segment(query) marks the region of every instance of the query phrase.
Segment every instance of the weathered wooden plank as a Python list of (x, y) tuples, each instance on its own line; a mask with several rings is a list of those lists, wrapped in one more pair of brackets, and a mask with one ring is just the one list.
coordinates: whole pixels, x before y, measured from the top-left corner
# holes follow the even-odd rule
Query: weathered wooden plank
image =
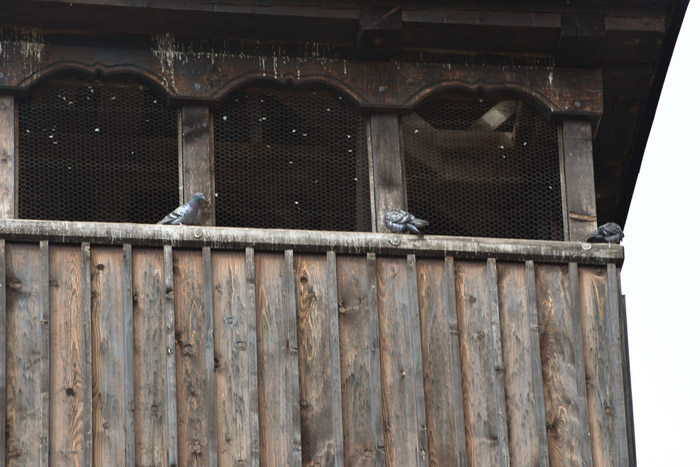
[(247, 331), (247, 340), (248, 356), (247, 367), (248, 377), (249, 409), (248, 413), (250, 429), (250, 440), (248, 444), (250, 451), (250, 465), (254, 467), (260, 465), (260, 440), (259, 417), (259, 403), (258, 390), (259, 386), (258, 373), (258, 349), (257, 318), (256, 285), (255, 254), (253, 248), (245, 248), (246, 285)]
[(15, 144), (15, 113), (14, 96), (0, 96), (0, 219), (14, 218), (16, 211), (16, 187), (15, 183), (16, 179), (15, 174), (16, 167), (15, 156), (16, 145)]
[(340, 369), (342, 385), (342, 412), (344, 455), (345, 463), (349, 465), (379, 466), (384, 464), (384, 447), (383, 426), (381, 410), (380, 371), (377, 325), (376, 290), (376, 261), (372, 254), (371, 259), (361, 256), (338, 256), (336, 265), (337, 281)]
[(94, 465), (124, 465), (126, 461), (126, 416), (128, 408), (125, 391), (126, 369), (124, 302), (125, 296), (123, 287), (124, 271), (123, 249), (111, 247), (91, 247), (92, 302), (92, 336), (93, 414), (93, 434), (94, 440), (93, 461)]
[(174, 270), (172, 249), (171, 245), (166, 245), (163, 250), (164, 309), (165, 346), (165, 419), (167, 442), (167, 466), (178, 466), (177, 397), (176, 341), (175, 328), (175, 303)]
[(423, 362), (422, 372), (424, 383), (427, 438), (430, 465), (466, 466), (466, 441), (464, 433), (464, 425), (459, 360), (458, 339), (453, 339), (453, 333), (458, 336), (458, 331), (455, 304), (453, 261), (448, 258), (443, 261), (437, 260), (419, 260), (416, 267), (417, 274), (418, 303), (420, 312), (421, 346)]
[(504, 400), (501, 400), (498, 385), (497, 371), (502, 371), (502, 366), (497, 366), (496, 352), (492, 321), (492, 308), (494, 300), (489, 286), (497, 287), (487, 269), (487, 263), (458, 261), (455, 265), (456, 305), (459, 329), (463, 400), (466, 429), (468, 465), (508, 465), (507, 434), (502, 432), (501, 418), (505, 416)]
[(133, 341), (134, 371), (134, 421), (135, 437), (134, 456), (136, 465), (167, 465), (167, 423), (166, 364), (164, 353), (166, 346), (166, 338), (164, 314), (165, 308), (163, 253), (161, 249), (134, 248), (132, 252), (133, 274), (133, 317), (134, 337)]
[(6, 426), (7, 415), (6, 397), (7, 393), (6, 378), (6, 360), (7, 356), (6, 349), (7, 334), (6, 287), (7, 283), (6, 278), (5, 240), (0, 239), (0, 464), (4, 465), (6, 458), (6, 429), (1, 429)]
[(84, 401), (83, 426), (84, 439), (83, 446), (82, 465), (91, 465), (93, 460), (94, 444), (93, 413), (93, 402), (92, 393), (94, 385), (93, 372), (92, 319), (92, 274), (91, 249), (89, 243), (83, 242), (81, 246), (81, 314), (80, 319), (82, 326), (80, 338), (84, 341), (84, 380), (82, 390), (82, 396)]
[(284, 256), (278, 254), (256, 253), (255, 258), (256, 284), (256, 301), (258, 308), (258, 366), (259, 384), (258, 388), (260, 435), (260, 464), (265, 465), (280, 465), (301, 466), (301, 444), (299, 410), (298, 352), (296, 330), (296, 315), (294, 289), (293, 254), (288, 250)]
[(216, 384), (215, 377), (213, 312), (211, 251), (210, 247), (203, 247), (202, 252), (203, 297), (204, 313), (203, 332), (205, 373), (204, 378), (206, 401), (205, 413), (206, 419), (206, 435), (208, 439), (207, 445), (208, 449), (207, 456), (207, 462), (210, 467), (218, 466), (217, 418), (216, 403)]
[[(425, 442), (424, 405), (417, 399), (424, 396), (417, 394), (418, 385), (423, 385), (415, 380), (422, 377), (422, 368), (418, 366), (418, 375), (416, 371), (413, 320), (413, 311), (417, 312), (417, 304), (416, 290), (410, 286), (409, 261), (398, 258), (378, 258), (377, 263), (378, 291), (379, 333), (381, 356), (381, 384), (383, 396), (383, 417), (385, 425), (386, 461), (388, 465), (427, 465), (427, 446), (421, 443), (421, 438)], [(423, 414), (419, 414), (419, 410), (423, 410)]]
[[(637, 466), (636, 451), (636, 445), (634, 429), (633, 403), (631, 383), (627, 324), (626, 305), (626, 296), (621, 294), (620, 297), (620, 319), (622, 346), (622, 365), (624, 389), (626, 423), (628, 451), (630, 459), (629, 464), (633, 466)], [(618, 290), (621, 290), (619, 282), (620, 278), (618, 271)]]
[(343, 425), (342, 416), (341, 389), (340, 361), (339, 350), (339, 308), (337, 284), (337, 263), (335, 253), (331, 251), (326, 254), (326, 280), (328, 287), (328, 323), (330, 363), (331, 411), (334, 451), (333, 465), (339, 467), (344, 465)]
[(571, 294), (568, 267), (555, 265), (537, 265), (535, 268), (540, 336), (540, 345), (542, 364), (542, 375), (544, 390), (550, 465), (590, 465), (590, 454), (585, 451), (585, 444), (582, 439), (588, 424), (583, 418), (581, 406), (584, 395), (579, 394), (574, 345)]
[(134, 224), (16, 220), (0, 220), (0, 238), (18, 241), (36, 241), (45, 239), (53, 243), (79, 243), (85, 241), (103, 244), (123, 244), (161, 246), (170, 244), (179, 247), (208, 247), (220, 249), (244, 249), (254, 244), (257, 251), (279, 251), (291, 249), (297, 252), (324, 252), (332, 250), (338, 253), (360, 254), (369, 253), (404, 256), (413, 253), (423, 257), (440, 257), (451, 256), (462, 259), (484, 259), (491, 258), (508, 261), (521, 261), (532, 260), (538, 262), (593, 264), (623, 263), (623, 249), (620, 245), (574, 243), (570, 242), (437, 236), (421, 236), (354, 232), (337, 232), (217, 227), (189, 227)]
[[(41, 284), (42, 272), (40, 249), (39, 244), (7, 244), (5, 252), (6, 280), (6, 385), (6, 465), (41, 465), (41, 448), (39, 435), (42, 431), (42, 380), (41, 367), (42, 345), (42, 318), (45, 312), (42, 308), (47, 297), (43, 297), (44, 289)], [(26, 436), (32, 432), (36, 436)]]
[[(541, 369), (539, 358), (539, 334), (532, 332), (531, 319), (533, 314), (536, 326), (536, 303), (533, 310), (528, 292), (526, 274), (526, 266), (522, 263), (498, 263), (497, 270), (504, 368), (505, 394), (511, 465), (518, 466), (540, 465), (545, 466), (549, 465), (548, 450), (544, 412)], [(543, 411), (538, 417), (538, 408)], [(533, 361), (536, 354), (537, 362)]]
[(202, 251), (192, 250), (175, 250), (173, 254), (174, 293), (177, 387), (177, 406), (178, 460), (181, 465), (198, 466), (209, 465), (209, 445), (212, 441), (208, 435), (208, 410), (209, 396), (206, 383), (206, 346), (204, 277)]
[(203, 193), (207, 201), (201, 205), (197, 223), (201, 225), (215, 225), (213, 203), (213, 181), (211, 145), (211, 131), (209, 108), (205, 106), (194, 106), (186, 105), (181, 108), (180, 132), (181, 138), (180, 148), (181, 152), (181, 160), (182, 202), (186, 202), (195, 192)]
[(122, 291), (123, 295), (124, 343), (124, 378), (123, 383), (125, 399), (125, 413), (124, 417), (125, 421), (125, 459), (126, 465), (133, 465), (135, 461), (134, 416), (134, 371), (133, 348), (134, 337), (133, 332), (133, 273), (132, 246), (124, 243), (123, 248)]
[[(302, 465), (342, 465), (342, 436), (341, 420), (342, 413), (335, 413), (334, 400), (333, 350), (332, 345), (331, 315), (338, 305), (335, 289), (335, 258), (333, 257), (333, 276), (329, 275), (330, 259), (320, 255), (296, 255), (294, 262), (299, 351), (299, 382), (300, 386)], [(337, 333), (337, 310), (334, 319)], [(335, 442), (340, 436), (340, 443)]]
[(587, 120), (564, 120), (562, 128), (562, 145), (566, 183), (566, 199), (568, 211), (569, 239), (573, 241), (585, 241), (589, 233), (595, 230), (597, 226), (595, 186), (594, 184), (592, 134), (591, 123)]
[(89, 320), (89, 314), (84, 313), (83, 287), (87, 286), (89, 296), (89, 284), (83, 279), (83, 248), (74, 246), (52, 245), (50, 249), (49, 278), (49, 306), (51, 311), (50, 330), (50, 352), (49, 443), (49, 459), (51, 464), (60, 465), (86, 465), (88, 446), (91, 441), (87, 419), (91, 413), (92, 404), (90, 379), (85, 377), (89, 363), (86, 352), (90, 350), (88, 346), (90, 335), (84, 333), (85, 319)]
[(39, 436), (39, 444), (40, 450), (39, 465), (44, 466), (49, 466), (49, 431), (50, 373), (50, 311), (49, 307), (50, 303), (49, 290), (49, 249), (48, 240), (40, 241), (40, 274), (39, 283), (41, 302), (40, 308), (41, 310), (40, 320), (41, 326), (40, 330), (41, 346), (40, 362), (41, 380), (40, 384), (41, 398), (41, 404), (40, 408), (41, 416), (41, 422)]
[(376, 224), (378, 232), (389, 232), (383, 222), (386, 211), (393, 209), (406, 209), (406, 196), (404, 184), (405, 177), (404, 172), (403, 157), (401, 152), (399, 123), (397, 114), (371, 114), (370, 119), (371, 151), (373, 164), (373, 172)]

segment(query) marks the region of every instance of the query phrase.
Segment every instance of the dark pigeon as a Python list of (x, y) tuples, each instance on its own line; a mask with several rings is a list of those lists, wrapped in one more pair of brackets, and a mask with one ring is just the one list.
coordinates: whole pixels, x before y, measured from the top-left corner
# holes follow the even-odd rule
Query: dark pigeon
[(193, 225), (196, 221), (201, 201), (206, 199), (202, 193), (195, 193), (191, 198), (189, 202), (182, 205), (177, 208), (170, 213), (157, 224), (189, 225)]
[(588, 242), (593, 243), (614, 243), (619, 244), (624, 237), (624, 234), (621, 227), (617, 224), (613, 222), (609, 222), (602, 225), (589, 235)]
[(416, 218), (415, 216), (405, 211), (396, 209), (398, 210), (390, 210), (386, 212), (384, 223), (389, 230), (396, 233), (401, 233), (407, 231), (420, 235), (422, 231), (418, 230), (429, 225), (428, 221)]

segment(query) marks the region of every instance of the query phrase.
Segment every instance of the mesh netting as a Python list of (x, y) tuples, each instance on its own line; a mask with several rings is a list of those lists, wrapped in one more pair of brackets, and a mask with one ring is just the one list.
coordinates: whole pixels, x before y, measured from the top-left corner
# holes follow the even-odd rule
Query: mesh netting
[(430, 220), (428, 234), (508, 238), (559, 240), (564, 239), (559, 163), (558, 127), (523, 102), (493, 97), (487, 98), (454, 93), (434, 98), (400, 121), (406, 168), (408, 208), (415, 216)]
[(162, 98), (141, 84), (127, 81), (109, 82), (61, 79), (44, 82), (25, 98), (18, 100), (19, 129), (18, 148), (18, 208), (20, 218), (89, 221), (155, 223), (179, 204), (178, 169), (177, 110), (168, 107)]
[(289, 89), (256, 87), (241, 90), (228, 97), (221, 108), (214, 113), (215, 130), (216, 216), (217, 225), (232, 226), (349, 231), (371, 231), (366, 120), (346, 98), (323, 89)]

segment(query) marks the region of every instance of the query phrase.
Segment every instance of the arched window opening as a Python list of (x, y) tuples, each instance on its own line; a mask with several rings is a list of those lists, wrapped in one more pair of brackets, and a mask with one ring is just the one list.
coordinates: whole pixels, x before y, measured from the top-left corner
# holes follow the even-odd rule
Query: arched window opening
[(62, 78), (49, 80), (40, 84), (27, 96), (18, 100), (18, 209), (20, 218), (89, 221), (154, 223), (179, 203), (177, 109), (168, 107), (162, 97), (143, 84), (129, 80), (107, 81)]
[(558, 127), (524, 102), (516, 99), (451, 92), (434, 97), (401, 120), (402, 143), (405, 161), (408, 210), (417, 216), (430, 220), (429, 234), (485, 237), (555, 240), (564, 240), (561, 185), (560, 180)]
[(256, 86), (235, 91), (214, 113), (216, 212), (216, 225), (264, 228), (305, 229), (343, 231), (371, 231), (371, 220), (366, 119), (347, 98), (323, 88), (288, 88)]

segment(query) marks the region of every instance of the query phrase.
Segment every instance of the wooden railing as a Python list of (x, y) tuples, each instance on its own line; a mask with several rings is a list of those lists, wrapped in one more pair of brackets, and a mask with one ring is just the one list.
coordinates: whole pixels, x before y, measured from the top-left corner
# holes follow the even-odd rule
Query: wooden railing
[(359, 233), (291, 231), (14, 220), (0, 220), (0, 345), (2, 413), (7, 429), (5, 459), (8, 465), (429, 465), (628, 465), (631, 434), (623, 308), (620, 300), (619, 269), (624, 251), (617, 245)]

